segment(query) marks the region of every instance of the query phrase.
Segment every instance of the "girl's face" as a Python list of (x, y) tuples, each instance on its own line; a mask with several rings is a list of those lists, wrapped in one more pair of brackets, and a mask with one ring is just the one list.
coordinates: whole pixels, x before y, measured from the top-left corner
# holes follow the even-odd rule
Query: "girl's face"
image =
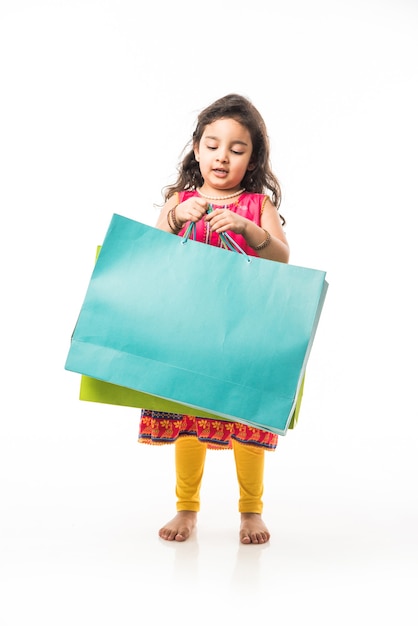
[(231, 190), (239, 187), (248, 169), (252, 169), (250, 162), (253, 146), (250, 134), (246, 127), (234, 119), (228, 118), (222, 118), (206, 126), (199, 144), (194, 146), (195, 157), (199, 164), (202, 176), (206, 185), (218, 190)]

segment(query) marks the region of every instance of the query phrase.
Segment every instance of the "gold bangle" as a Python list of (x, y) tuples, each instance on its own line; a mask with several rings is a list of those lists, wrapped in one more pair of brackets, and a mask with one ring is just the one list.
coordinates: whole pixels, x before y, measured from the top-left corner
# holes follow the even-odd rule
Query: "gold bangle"
[[(173, 233), (178, 234), (182, 227), (178, 223), (175, 217), (175, 210), (178, 205), (177, 205), (171, 209), (167, 214), (167, 221), (170, 228)], [(170, 223), (170, 219), (171, 217), (171, 221)]]
[(176, 217), (175, 211), (178, 205), (177, 203), (171, 210), (171, 215), (172, 221), (176, 229), (181, 230), (182, 226), (177, 222)]
[(266, 238), (258, 245), (253, 247), (254, 250), (257, 251), (261, 250), (268, 246), (271, 241), (271, 236), (269, 232), (265, 229), (263, 228), (264, 231), (266, 235)]
[(173, 233), (177, 234), (174, 228), (170, 222), (170, 215), (171, 211), (170, 210), (167, 214), (167, 222), (170, 229)]

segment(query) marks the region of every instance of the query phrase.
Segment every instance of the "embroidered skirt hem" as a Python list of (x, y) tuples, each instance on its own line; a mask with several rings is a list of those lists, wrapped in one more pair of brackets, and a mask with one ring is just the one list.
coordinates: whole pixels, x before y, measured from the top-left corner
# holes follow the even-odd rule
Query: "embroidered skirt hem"
[(277, 446), (279, 435), (237, 422), (203, 418), (187, 415), (176, 414), (147, 410), (142, 410), (139, 431), (138, 442), (156, 445), (172, 444), (180, 437), (194, 437), (207, 444), (208, 449), (232, 449), (232, 441), (235, 440), (241, 443), (257, 447), (262, 447), (268, 450), (274, 450)]

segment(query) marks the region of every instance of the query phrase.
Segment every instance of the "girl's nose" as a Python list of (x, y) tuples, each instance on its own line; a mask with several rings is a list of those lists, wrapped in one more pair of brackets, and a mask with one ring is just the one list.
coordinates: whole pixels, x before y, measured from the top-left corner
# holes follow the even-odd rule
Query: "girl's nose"
[(216, 160), (221, 162), (225, 162), (227, 159), (227, 151), (224, 149), (219, 149), (217, 153)]

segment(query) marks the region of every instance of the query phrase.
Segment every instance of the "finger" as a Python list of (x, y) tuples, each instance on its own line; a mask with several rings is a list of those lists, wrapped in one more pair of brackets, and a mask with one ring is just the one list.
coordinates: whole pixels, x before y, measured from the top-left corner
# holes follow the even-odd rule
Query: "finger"
[(195, 206), (196, 206), (204, 212), (206, 211), (209, 204), (205, 199), (201, 198), (195, 198)]
[(207, 214), (205, 218), (207, 222), (211, 223), (216, 222), (220, 215), (220, 210), (218, 209), (214, 209), (207, 213)]
[(190, 212), (190, 220), (196, 222), (203, 218), (205, 214), (205, 211), (203, 210), (199, 210), (195, 209), (191, 211)]

